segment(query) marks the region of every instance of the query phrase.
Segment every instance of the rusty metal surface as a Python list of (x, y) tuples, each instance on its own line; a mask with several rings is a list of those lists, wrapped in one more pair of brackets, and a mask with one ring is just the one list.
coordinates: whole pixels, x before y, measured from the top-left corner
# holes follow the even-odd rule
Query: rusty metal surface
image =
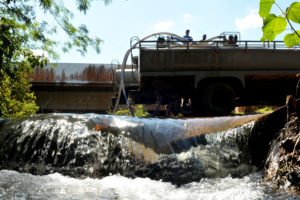
[(50, 65), (43, 67), (45, 68), (36, 67), (33, 73), (28, 77), (32, 79), (32, 90), (34, 91), (37, 98), (37, 103), (40, 108), (40, 113), (49, 112), (64, 112), (87, 113), (91, 112), (102, 113), (108, 111), (112, 106), (111, 98), (115, 95), (115, 90), (116, 74), (114, 66), (107, 64), (93, 64), (71, 63), (59, 63), (54, 67)]
[(49, 65), (43, 68), (36, 67), (33, 73), (28, 77), (32, 79), (33, 84), (42, 82), (51, 83), (63, 82), (68, 83), (78, 83), (82, 84), (87, 83), (100, 83), (107, 82), (114, 83), (116, 80), (116, 76), (115, 69), (111, 65), (107, 64), (92, 64), (70, 63), (58, 63), (57, 66), (53, 67)]

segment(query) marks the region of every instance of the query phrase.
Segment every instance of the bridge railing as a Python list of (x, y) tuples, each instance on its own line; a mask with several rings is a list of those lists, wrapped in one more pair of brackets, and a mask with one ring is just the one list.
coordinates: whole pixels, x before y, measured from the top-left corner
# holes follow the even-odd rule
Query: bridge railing
[(142, 41), (139, 43), (139, 47), (143, 49), (198, 49), (206, 48), (221, 49), (242, 49), (246, 50), (251, 49), (259, 49), (282, 50), (300, 50), (300, 46), (296, 46), (291, 48), (286, 47), (286, 46), (283, 41), (274, 41), (270, 42), (266, 41), (266, 42), (248, 40), (238, 41), (230, 41), (214, 40), (194, 41), (190, 42), (182, 41), (152, 40), (148, 40), (150, 41)]

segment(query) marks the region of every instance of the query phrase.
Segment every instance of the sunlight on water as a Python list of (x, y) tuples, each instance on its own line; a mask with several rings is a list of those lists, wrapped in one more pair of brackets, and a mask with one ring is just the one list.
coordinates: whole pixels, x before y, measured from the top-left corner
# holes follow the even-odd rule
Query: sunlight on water
[(196, 182), (184, 185), (179, 188), (169, 183), (151, 180), (147, 178), (138, 178), (132, 179), (117, 175), (109, 176), (102, 179), (94, 179), (88, 178), (83, 180), (66, 177), (58, 173), (44, 176), (36, 176), (25, 173), (19, 173), (14, 171), (2, 170), (0, 173), (0, 199), (40, 199), (38, 200), (55, 199), (73, 200), (82, 199), (125, 200), (155, 200), (159, 199), (168, 200), (191, 200), (195, 199), (199, 200), (222, 199), (234, 199), (241, 200), (245, 199), (249, 200), (256, 199), (298, 199), (299, 197), (288, 196), (285, 194), (274, 193), (267, 194), (268, 186), (261, 182), (259, 173), (254, 174), (241, 178), (232, 178), (229, 176), (225, 178), (209, 179), (203, 179), (199, 182)]
[[(0, 199), (28, 199), (41, 200), (56, 199), (73, 200), (77, 199), (130, 200), (154, 200), (159, 199), (166, 200), (239, 199), (300, 199), (300, 196), (294, 196), (289, 193), (282, 193), (272, 190), (270, 186), (261, 181), (261, 173), (252, 173), (258, 169), (251, 162), (251, 156), (248, 150), (249, 140), (252, 136), (252, 129), (260, 115), (232, 117), (204, 118), (180, 120), (170, 119), (145, 119), (126, 117), (117, 117), (106, 115), (38, 115), (30, 118), (5, 123), (0, 133), (1, 144), (0, 153), (3, 153), (1, 161), (4, 169), (10, 169), (37, 174), (46, 174), (58, 172), (75, 177), (105, 177), (101, 179), (75, 179), (57, 173), (41, 176), (0, 169)], [(139, 176), (140, 178), (131, 179), (124, 176), (133, 177)], [(117, 175), (107, 176), (118, 173), (125, 176)], [(103, 128), (97, 130), (96, 125)], [(141, 177), (151, 177), (152, 179)]]

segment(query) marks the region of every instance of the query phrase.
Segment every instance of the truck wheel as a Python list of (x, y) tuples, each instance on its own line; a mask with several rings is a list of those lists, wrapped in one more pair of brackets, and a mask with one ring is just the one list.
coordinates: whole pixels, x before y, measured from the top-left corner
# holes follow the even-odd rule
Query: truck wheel
[(235, 106), (236, 93), (234, 89), (228, 84), (224, 83), (214, 83), (205, 88), (202, 94), (202, 110), (207, 114), (219, 115), (228, 114), (232, 111)]

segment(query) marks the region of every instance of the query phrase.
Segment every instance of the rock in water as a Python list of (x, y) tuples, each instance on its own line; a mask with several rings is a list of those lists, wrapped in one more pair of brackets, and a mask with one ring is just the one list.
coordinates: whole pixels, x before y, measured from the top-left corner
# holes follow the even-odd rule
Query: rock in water
[(265, 172), (266, 176), (266, 180), (270, 181), (274, 183), (279, 186), (288, 187), (293, 190), (300, 191), (300, 123), (298, 109), (297, 107), (299, 106), (291, 95), (287, 97), (286, 105), (287, 109), (287, 121), (283, 129), (281, 129), (280, 133), (277, 139), (274, 140), (271, 146), (270, 153), (266, 165)]

